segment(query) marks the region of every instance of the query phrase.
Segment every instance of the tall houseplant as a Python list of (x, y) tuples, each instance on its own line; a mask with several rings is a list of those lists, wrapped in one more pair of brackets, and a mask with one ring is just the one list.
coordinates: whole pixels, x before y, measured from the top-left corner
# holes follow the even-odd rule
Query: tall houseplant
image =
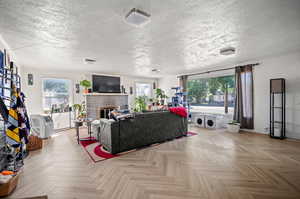
[(134, 111), (138, 112), (142, 112), (146, 110), (147, 106), (146, 101), (147, 101), (147, 97), (145, 96), (138, 96), (140, 97), (136, 97), (135, 100), (135, 106)]
[(159, 88), (158, 87), (155, 91), (155, 93), (157, 100), (159, 100), (161, 105), (164, 105), (165, 104), (165, 100), (169, 97), (165, 94), (165, 91)]
[(75, 116), (75, 118), (81, 120), (79, 119), (84, 119), (86, 117), (85, 102), (80, 103), (82, 104), (74, 104), (73, 107), (74, 112)]
[(85, 88), (84, 91), (85, 94), (88, 93), (88, 89), (91, 88), (91, 82), (88, 80), (82, 80), (81, 82), (80, 80), (80, 85)]

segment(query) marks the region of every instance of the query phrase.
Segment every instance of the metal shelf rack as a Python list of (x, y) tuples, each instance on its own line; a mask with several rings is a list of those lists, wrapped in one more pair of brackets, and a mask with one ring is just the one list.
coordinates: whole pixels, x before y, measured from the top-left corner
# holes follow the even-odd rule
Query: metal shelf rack
[(270, 82), (270, 136), (271, 138), (284, 139), (286, 136), (286, 88), (285, 79), (281, 78), (276, 78), (278, 79), (271, 79)]

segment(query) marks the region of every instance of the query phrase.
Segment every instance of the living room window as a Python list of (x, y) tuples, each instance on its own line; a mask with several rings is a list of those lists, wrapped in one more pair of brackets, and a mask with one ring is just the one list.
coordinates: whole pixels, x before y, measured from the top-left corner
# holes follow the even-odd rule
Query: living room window
[(205, 113), (217, 113), (222, 114), (227, 112), (232, 114), (234, 109), (235, 97), (235, 75), (225, 75), (227, 76), (213, 77), (202, 78), (188, 79), (188, 100), (191, 106), (193, 111), (197, 111)]
[(70, 80), (64, 79), (48, 78), (44, 78), (43, 81), (43, 108), (45, 112), (49, 112), (52, 108), (57, 110), (57, 112), (64, 112), (65, 108), (66, 110), (69, 105), (70, 101), (70, 90), (71, 84)]
[(146, 83), (136, 82), (135, 85), (135, 89), (136, 97), (141, 96), (145, 96), (149, 98), (153, 97), (152, 96), (152, 84), (150, 83)]

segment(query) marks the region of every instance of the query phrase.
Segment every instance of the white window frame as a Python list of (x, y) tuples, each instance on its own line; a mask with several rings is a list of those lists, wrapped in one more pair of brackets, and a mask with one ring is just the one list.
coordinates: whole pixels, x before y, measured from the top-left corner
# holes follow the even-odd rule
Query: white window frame
[(45, 94), (44, 89), (44, 81), (48, 79), (54, 79), (63, 80), (67, 80), (69, 83), (68, 91), (69, 97), (69, 105), (72, 105), (73, 103), (73, 84), (72, 80), (68, 79), (69, 78), (59, 77), (50, 77), (46, 76), (41, 78), (42, 82), (42, 110), (45, 111), (46, 111), (44, 104), (44, 96), (45, 98), (44, 92)]
[(148, 82), (136, 81), (134, 85), (134, 89), (136, 89), (134, 91), (135, 97), (138, 97), (136, 90), (137, 92), (137, 84), (149, 84), (150, 86), (150, 96), (146, 96), (149, 98), (153, 98), (153, 82)]

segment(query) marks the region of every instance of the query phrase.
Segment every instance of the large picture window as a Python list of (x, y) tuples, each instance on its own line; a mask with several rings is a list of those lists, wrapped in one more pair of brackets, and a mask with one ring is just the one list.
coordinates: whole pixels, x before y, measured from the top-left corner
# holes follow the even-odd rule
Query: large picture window
[(151, 98), (152, 96), (152, 84), (150, 83), (135, 83), (135, 84), (136, 97), (143, 96), (147, 96), (145, 97)]
[(226, 76), (208, 78), (204, 78), (192, 79), (188, 80), (188, 100), (194, 111), (214, 113), (233, 113), (235, 97), (235, 75), (230, 75)]
[(57, 109), (64, 110), (69, 105), (70, 101), (70, 80), (64, 79), (47, 78), (43, 79), (43, 108), (46, 112), (51, 110), (52, 108)]

